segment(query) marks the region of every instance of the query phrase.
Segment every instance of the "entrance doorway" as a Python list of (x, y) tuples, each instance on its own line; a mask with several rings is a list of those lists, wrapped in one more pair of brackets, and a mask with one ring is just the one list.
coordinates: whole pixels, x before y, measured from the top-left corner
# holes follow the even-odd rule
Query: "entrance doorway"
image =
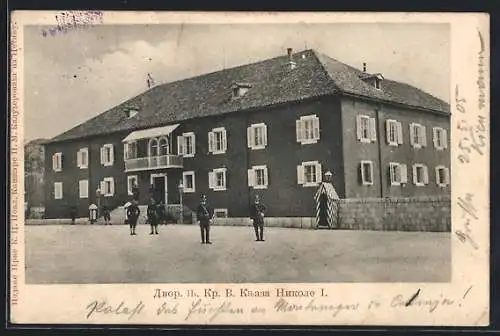
[(166, 174), (151, 174), (151, 189), (152, 194), (151, 196), (155, 199), (156, 203), (163, 202), (161, 203), (166, 204), (168, 199), (167, 192), (167, 178)]
[(319, 211), (318, 226), (321, 227), (328, 227), (330, 226), (328, 216), (328, 196), (325, 194), (321, 194), (319, 198)]

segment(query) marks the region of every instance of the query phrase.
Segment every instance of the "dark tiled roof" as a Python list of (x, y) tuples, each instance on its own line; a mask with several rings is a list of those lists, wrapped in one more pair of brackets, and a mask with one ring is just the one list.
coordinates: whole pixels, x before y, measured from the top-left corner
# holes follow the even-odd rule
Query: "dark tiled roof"
[[(51, 141), (55, 142), (115, 132), (140, 129), (167, 124), (193, 118), (211, 116), (254, 108), (258, 108), (341, 92), (448, 113), (450, 109), (446, 103), (420, 90), (408, 85), (387, 80), (383, 81), (383, 90), (378, 90), (359, 79), (360, 71), (312, 50), (307, 50), (293, 55), (296, 68), (292, 69), (287, 65), (288, 57), (282, 56), (251, 64), (237, 67), (165, 84), (155, 87), (55, 137)], [(233, 100), (231, 87), (235, 82), (251, 84), (251, 89), (243, 96)], [(141, 111), (133, 118), (127, 118), (124, 112), (131, 106), (136, 107)]]

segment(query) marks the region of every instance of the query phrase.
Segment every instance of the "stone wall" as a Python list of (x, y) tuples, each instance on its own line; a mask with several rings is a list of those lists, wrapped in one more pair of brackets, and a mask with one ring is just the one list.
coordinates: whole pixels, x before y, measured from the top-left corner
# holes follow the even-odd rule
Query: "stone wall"
[[(451, 208), (450, 197), (422, 197), (418, 198), (390, 198), (344, 199), (340, 200), (340, 205), (338, 213), (338, 225), (333, 229), (348, 230), (370, 230), (447, 232), (451, 232)], [(312, 217), (266, 217), (265, 222), (265, 227), (276, 227), (306, 229), (316, 229), (316, 220)], [(216, 218), (213, 224), (215, 226), (252, 226), (252, 221), (248, 218), (238, 217), (230, 218)], [(51, 224), (70, 224), (69, 218), (59, 220), (27, 220), (26, 224), (36, 225)], [(89, 224), (88, 219), (82, 218), (76, 220), (76, 224)], [(193, 222), (197, 222), (193, 217)], [(120, 222), (114, 224), (124, 224)]]
[(401, 198), (349, 199), (345, 199), (341, 200), (338, 216), (339, 220), (337, 229), (366, 230), (405, 231), (420, 231), (449, 232), (451, 229), (451, 208), (450, 197), (441, 196), (439, 197)]

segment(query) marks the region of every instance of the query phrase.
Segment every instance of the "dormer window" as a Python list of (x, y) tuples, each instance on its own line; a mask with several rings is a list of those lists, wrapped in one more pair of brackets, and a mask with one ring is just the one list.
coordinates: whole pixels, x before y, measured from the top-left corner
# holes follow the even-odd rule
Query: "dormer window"
[(375, 88), (379, 90), (381, 89), (381, 80), (379, 78), (375, 78)]
[(381, 90), (382, 82), (384, 78), (382, 74), (378, 73), (374, 74), (367, 73), (366, 67), (366, 63), (363, 63), (363, 72), (358, 77), (366, 83), (374, 87), (378, 90)]
[(251, 87), (251, 85), (247, 83), (233, 83), (232, 90), (232, 97), (234, 98), (238, 98), (244, 96)]
[(137, 115), (139, 111), (137, 107), (129, 107), (124, 110), (125, 114), (128, 119), (132, 118)]

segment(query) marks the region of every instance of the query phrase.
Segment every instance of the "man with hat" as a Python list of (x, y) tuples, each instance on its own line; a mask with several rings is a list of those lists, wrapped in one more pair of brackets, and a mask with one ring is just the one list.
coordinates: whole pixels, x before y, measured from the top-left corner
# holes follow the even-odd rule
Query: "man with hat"
[(207, 203), (207, 199), (206, 195), (202, 195), (202, 197), (199, 205), (197, 208), (196, 212), (200, 227), (202, 242), (202, 244), (212, 244), (209, 237), (210, 229), (210, 225), (213, 219), (214, 215), (214, 210)]
[(136, 230), (137, 221), (140, 215), (140, 210), (137, 204), (137, 200), (132, 200), (131, 204), (127, 206), (126, 215), (128, 224), (129, 222), (130, 230), (130, 235), (136, 235), (135, 229)]
[(260, 200), (259, 195), (255, 195), (255, 200), (250, 209), (250, 216), (253, 221), (254, 228), (256, 237), (256, 241), (264, 241), (263, 233), (264, 229), (264, 215), (267, 210), (265, 206)]

